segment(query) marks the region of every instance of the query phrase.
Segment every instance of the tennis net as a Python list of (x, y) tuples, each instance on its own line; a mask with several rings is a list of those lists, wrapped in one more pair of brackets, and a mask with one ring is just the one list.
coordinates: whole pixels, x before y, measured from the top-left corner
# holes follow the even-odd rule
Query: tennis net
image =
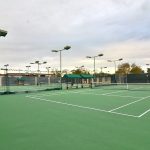
[(91, 88), (95, 88), (110, 90), (123, 90), (138, 91), (150, 91), (150, 83), (104, 83), (92, 82), (91, 84)]

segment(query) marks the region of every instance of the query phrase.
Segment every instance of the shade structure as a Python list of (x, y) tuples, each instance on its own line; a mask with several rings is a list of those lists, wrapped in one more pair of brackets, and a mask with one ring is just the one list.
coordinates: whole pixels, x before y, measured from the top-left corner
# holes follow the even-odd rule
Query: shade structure
[(66, 74), (62, 77), (64, 78), (75, 79), (77, 78), (80, 79), (82, 77), (80, 75), (76, 74)]
[(94, 78), (93, 77), (93, 75), (87, 74), (81, 74), (81, 78), (88, 79)]

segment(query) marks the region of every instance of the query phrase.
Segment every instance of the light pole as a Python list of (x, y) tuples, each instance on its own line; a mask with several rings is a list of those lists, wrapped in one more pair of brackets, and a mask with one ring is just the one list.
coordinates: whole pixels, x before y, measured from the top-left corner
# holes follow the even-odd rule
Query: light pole
[(115, 67), (115, 83), (116, 81), (116, 69), (117, 67), (116, 62), (118, 61), (122, 61), (124, 59), (122, 58), (114, 60), (106, 60), (109, 62), (113, 62)]
[(115, 60), (106, 60), (109, 62), (113, 62), (115, 67), (115, 74), (116, 72), (116, 66), (117, 68), (116, 63), (118, 61), (122, 61), (124, 59), (122, 58)]
[(50, 86), (50, 68), (52, 67), (46, 67), (48, 74), (48, 83)]
[[(150, 64), (146, 64), (146, 66), (150, 66)], [(148, 74), (148, 69), (150, 68), (147, 68), (147, 72)]]
[(5, 82), (6, 86), (6, 93), (9, 93), (10, 92), (9, 87), (9, 83), (8, 72), (8, 68), (9, 64), (4, 65), (5, 69), (3, 70), (5, 70), (5, 74), (6, 80), (5, 78), (6, 84)]
[[(11, 92), (9, 90), (9, 85), (8, 87), (9, 82), (8, 73), (8, 68), (6, 68), (10, 65), (8, 64), (4, 65), (5, 66), (5, 70), (4, 68), (5, 72), (6, 76), (5, 74), (6, 80), (6, 84), (5, 82), (6, 86), (6, 93), (7, 93)], [(7, 31), (0, 29), (0, 38), (1, 36), (4, 37), (7, 35)]]
[(86, 56), (86, 58), (93, 58), (94, 60), (94, 71), (93, 69), (94, 74), (93, 72), (94, 78), (94, 82), (95, 80), (95, 58), (98, 57), (102, 57), (103, 55), (104, 54), (99, 54), (95, 56)]
[(101, 74), (103, 71), (102, 70), (108, 67), (101, 67)]
[(27, 66), (26, 66), (28, 74), (29, 74), (29, 73), (31, 66), (29, 65)]
[(52, 67), (46, 67), (48, 75), (50, 74), (50, 68)]
[(7, 35), (7, 31), (3, 30), (0, 29), (0, 36), (5, 37)]
[(63, 49), (59, 50), (52, 50), (52, 52), (57, 52), (55, 53), (59, 52), (60, 54), (60, 78), (61, 90), (62, 88), (62, 78), (61, 80), (62, 76), (62, 56), (61, 52), (65, 50), (68, 50), (72, 47), (70, 46), (65, 46)]
[(84, 65), (77, 67), (79, 66), (74, 67), (76, 68), (82, 72), (83, 70)]
[(85, 66), (83, 65), (78, 67), (77, 65), (76, 67), (77, 69), (81, 69)]
[(29, 63), (32, 64), (37, 64), (38, 68), (37, 73), (37, 85), (39, 85), (39, 81), (40, 73), (40, 65), (48, 63), (46, 61), (42, 62), (38, 61), (33, 62), (35, 63)]
[[(147, 80), (148, 84), (150, 80), (150, 71), (149, 73), (150, 68), (147, 68)], [(146, 64), (146, 66), (150, 66), (150, 64)]]

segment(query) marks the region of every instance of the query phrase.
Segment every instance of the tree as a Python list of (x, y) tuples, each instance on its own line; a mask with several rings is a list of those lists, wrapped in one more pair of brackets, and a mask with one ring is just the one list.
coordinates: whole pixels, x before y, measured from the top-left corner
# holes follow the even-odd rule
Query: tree
[(141, 67), (136, 65), (137, 64), (132, 64), (131, 67), (130, 73), (133, 74), (142, 74), (144, 72)]
[(73, 75), (74, 74), (89, 74), (89, 71), (78, 68), (78, 69), (73, 70), (71, 71)]
[(124, 75), (129, 73), (131, 68), (131, 67), (129, 63), (124, 63), (118, 66), (118, 71), (117, 69), (116, 74), (120, 74)]

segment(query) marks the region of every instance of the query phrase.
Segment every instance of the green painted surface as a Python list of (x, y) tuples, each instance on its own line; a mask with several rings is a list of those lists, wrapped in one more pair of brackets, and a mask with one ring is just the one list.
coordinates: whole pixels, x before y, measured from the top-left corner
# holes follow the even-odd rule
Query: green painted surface
[[(73, 106), (75, 105), (106, 110), (110, 110), (137, 100), (143, 97), (150, 96), (149, 92), (124, 91), (106, 95), (101, 95), (103, 94), (113, 92), (113, 91), (104, 90), (80, 89), (80, 90), (40, 92), (40, 93), (8, 95), (0, 96), (0, 149), (3, 150), (150, 150), (150, 141), (149, 143), (150, 136), (150, 112), (139, 118), (127, 116), (83, 108)], [(126, 107), (116, 110), (116, 112), (134, 115), (139, 115), (150, 108), (150, 97), (140, 102), (135, 103)], [(31, 99), (25, 96), (30, 96), (42, 99)], [(121, 97), (124, 96), (135, 96), (138, 98), (126, 97)], [(72, 104), (72, 106), (64, 104)], [(59, 104), (54, 102), (61, 102)], [(115, 95), (117, 96), (110, 96)]]

